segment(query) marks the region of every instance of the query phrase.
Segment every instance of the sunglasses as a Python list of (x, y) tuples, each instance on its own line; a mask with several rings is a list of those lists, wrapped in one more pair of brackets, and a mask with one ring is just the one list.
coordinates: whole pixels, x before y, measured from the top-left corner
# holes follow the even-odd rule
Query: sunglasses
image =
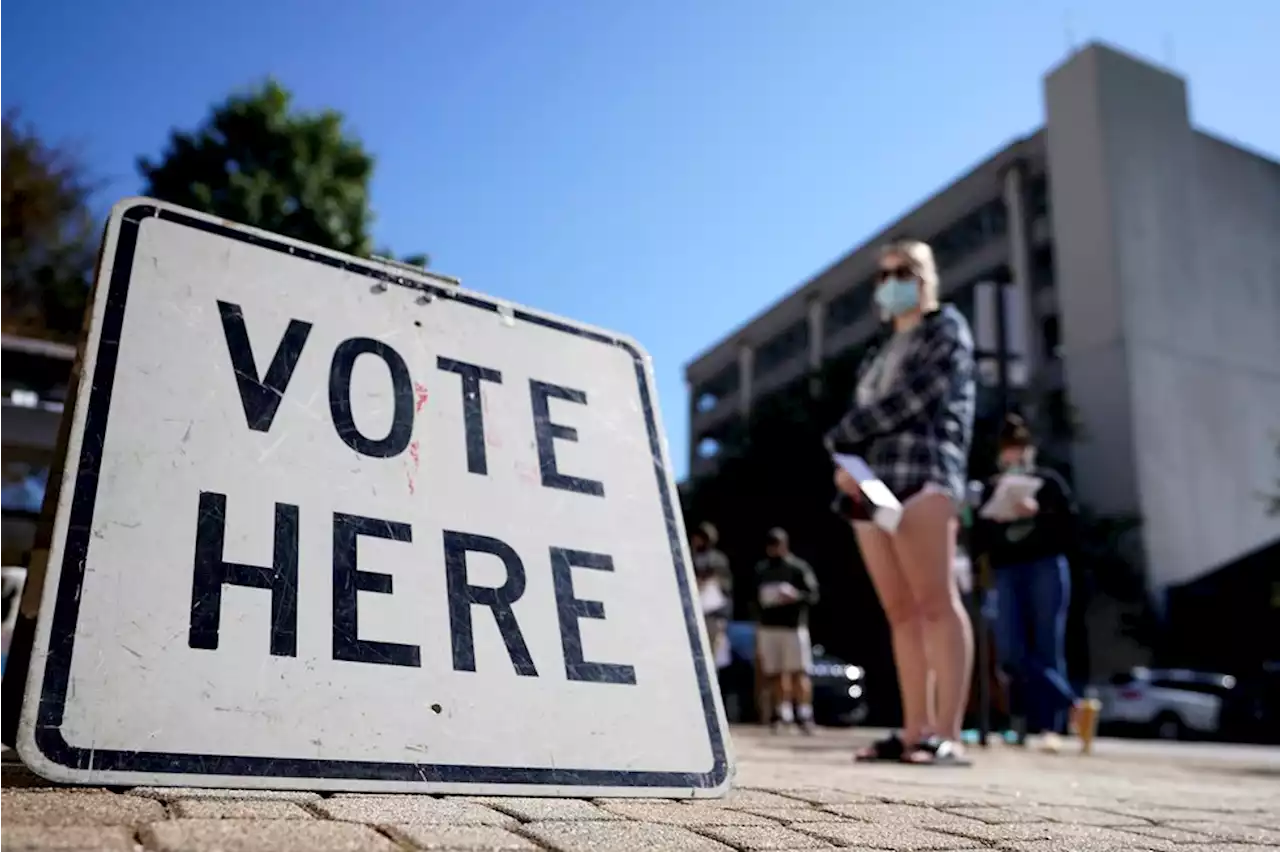
[(904, 264), (898, 266), (878, 269), (874, 279), (877, 284), (881, 283), (890, 278), (901, 280), (907, 280), (917, 278), (917, 273), (909, 266)]

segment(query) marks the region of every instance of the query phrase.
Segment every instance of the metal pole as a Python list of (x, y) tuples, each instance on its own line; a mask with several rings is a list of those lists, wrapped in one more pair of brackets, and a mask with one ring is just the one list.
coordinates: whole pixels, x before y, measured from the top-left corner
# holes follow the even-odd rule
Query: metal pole
[(994, 282), (995, 299), (997, 359), (997, 396), (1001, 418), (1009, 413), (1009, 320), (1005, 295), (1008, 282)]
[(990, 724), (991, 690), (988, 640), (989, 634), (985, 603), (988, 590), (988, 565), (985, 553), (979, 559), (975, 576), (975, 587), (978, 592), (975, 596), (977, 615), (975, 623), (978, 627), (975, 645), (975, 653), (979, 667), (978, 687), (979, 719), (979, 744), (984, 748), (989, 745)]
[[(975, 655), (978, 668), (979, 737), (979, 745), (987, 748), (991, 724), (991, 692), (989, 636), (990, 632), (985, 603), (991, 577), (990, 566), (984, 553), (979, 559), (980, 567), (976, 575), (975, 588), (979, 593), (975, 595), (977, 615), (973, 622), (975, 626)], [(1005, 282), (994, 282), (996, 327), (997, 389), (998, 409), (1002, 419), (1010, 410), (1009, 387), (1008, 317), (1005, 295)]]
[(975, 556), (972, 545), (973, 514), (977, 509), (970, 493), (963, 511), (963, 524), (966, 551), (969, 555), (971, 576), (970, 617), (974, 630), (974, 655), (976, 668), (978, 744), (983, 747), (987, 747), (990, 725), (990, 695), (989, 668), (987, 664), (988, 644), (984, 607), (986, 587), (984, 558)]

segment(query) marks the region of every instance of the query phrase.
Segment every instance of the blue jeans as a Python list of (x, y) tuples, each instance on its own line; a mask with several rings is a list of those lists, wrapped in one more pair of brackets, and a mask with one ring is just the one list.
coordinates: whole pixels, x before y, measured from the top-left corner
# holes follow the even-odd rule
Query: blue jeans
[(1000, 566), (995, 571), (997, 606), (995, 625), (996, 646), (1001, 665), (1010, 675), (1014, 707), (1022, 706), (1030, 731), (1061, 731), (1065, 724), (1065, 711), (1079, 697), (1066, 678), (1065, 637), (1070, 595), (1070, 573), (1066, 556), (1058, 555), (1019, 565)]

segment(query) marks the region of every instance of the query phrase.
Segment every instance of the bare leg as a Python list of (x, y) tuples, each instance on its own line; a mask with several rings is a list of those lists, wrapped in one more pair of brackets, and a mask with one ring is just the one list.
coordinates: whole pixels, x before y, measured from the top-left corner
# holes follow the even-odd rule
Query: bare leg
[(775, 676), (773, 680), (776, 697), (776, 714), (781, 722), (789, 724), (795, 721), (794, 710), (794, 698), (792, 686), (792, 679), (789, 673), (785, 672)]
[(806, 732), (811, 732), (814, 721), (812, 701), (812, 687), (808, 672), (801, 671), (792, 673), (789, 677), (792, 683), (791, 688), (795, 701), (796, 719)]
[(812, 687), (810, 678), (808, 674), (804, 672), (797, 672), (792, 674), (793, 684), (792, 689), (798, 703), (808, 705), (812, 703)]
[(902, 737), (908, 747), (932, 733), (928, 712), (927, 689), (928, 667), (926, 660), (922, 622), (913, 594), (895, 553), (890, 536), (870, 523), (855, 523), (854, 528), (862, 555), (891, 631), (891, 639), (903, 710)]
[(953, 576), (956, 528), (953, 505), (947, 495), (927, 493), (908, 501), (893, 544), (922, 621), (924, 654), (936, 680), (937, 735), (959, 742), (964, 712), (970, 687), (973, 662), (973, 642), (972, 629)]

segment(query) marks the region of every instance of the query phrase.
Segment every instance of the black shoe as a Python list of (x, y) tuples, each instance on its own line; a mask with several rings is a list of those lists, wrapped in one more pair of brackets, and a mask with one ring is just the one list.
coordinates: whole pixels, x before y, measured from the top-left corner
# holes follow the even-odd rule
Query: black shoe
[(813, 736), (816, 732), (816, 728), (815, 723), (811, 720), (802, 720), (800, 723), (800, 729), (802, 733), (808, 736)]

